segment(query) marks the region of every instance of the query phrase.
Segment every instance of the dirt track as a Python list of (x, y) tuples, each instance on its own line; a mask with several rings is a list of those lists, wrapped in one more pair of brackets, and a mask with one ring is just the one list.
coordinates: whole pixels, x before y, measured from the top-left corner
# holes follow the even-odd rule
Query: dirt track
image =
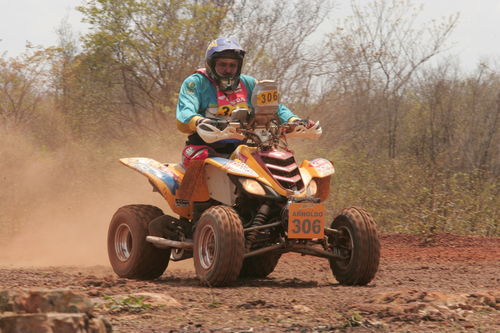
[[(0, 289), (58, 288), (65, 287), (85, 293), (96, 301), (96, 312), (106, 317), (112, 324), (115, 332), (374, 332), (455, 332), (459, 331), (482, 332), (500, 332), (500, 238), (463, 237), (448, 235), (440, 235), (424, 241), (414, 236), (400, 235), (381, 236), (382, 250), (381, 266), (375, 280), (368, 287), (345, 287), (337, 285), (326, 260), (294, 254), (284, 254), (276, 269), (268, 278), (260, 280), (240, 280), (233, 287), (213, 289), (200, 286), (193, 271), (191, 261), (171, 264), (160, 280), (146, 282), (118, 279), (107, 266), (30, 268), (0, 267)], [(154, 293), (145, 298), (129, 297), (137, 293)]]

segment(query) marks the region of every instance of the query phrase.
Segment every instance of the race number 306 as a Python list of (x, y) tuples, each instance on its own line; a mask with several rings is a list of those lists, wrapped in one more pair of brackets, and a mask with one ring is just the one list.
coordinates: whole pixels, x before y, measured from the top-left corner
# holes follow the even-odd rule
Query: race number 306
[(322, 204), (308, 203), (293, 203), (289, 205), (288, 224), (288, 237), (297, 239), (307, 239), (322, 238), (324, 237), (325, 215), (325, 209)]
[(264, 91), (256, 95), (257, 99), (256, 100), (258, 105), (278, 105), (278, 99), (279, 95), (277, 90), (272, 90), (268, 91)]

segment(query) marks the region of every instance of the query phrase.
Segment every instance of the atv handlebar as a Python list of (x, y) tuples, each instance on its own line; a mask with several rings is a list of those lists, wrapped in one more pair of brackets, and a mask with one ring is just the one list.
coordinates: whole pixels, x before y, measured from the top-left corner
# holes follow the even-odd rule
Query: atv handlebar
[(203, 118), (197, 125), (197, 127), (203, 124), (207, 124), (215, 127), (218, 129), (223, 130), (226, 128), (229, 123), (229, 121), (228, 120), (220, 119), (207, 118)]
[[(265, 126), (254, 126), (245, 121), (241, 121), (242, 116), (237, 118), (229, 120), (224, 119), (204, 118), (197, 126), (196, 131), (205, 142), (212, 143), (219, 141), (233, 139), (243, 141), (248, 140), (255, 141), (256, 137), (258, 138), (257, 143), (262, 143), (266, 141), (278, 141), (285, 138), (298, 138), (317, 139), (323, 133), (318, 121), (315, 123), (308, 120), (297, 120), (297, 121), (278, 124), (276, 120), (268, 122)], [(263, 134), (264, 131), (268, 134)]]
[(322, 130), (319, 124), (319, 121), (315, 122), (306, 119), (304, 120), (299, 120), (282, 124), (281, 127), (282, 134), (289, 138), (300, 138), (317, 139), (322, 134)]

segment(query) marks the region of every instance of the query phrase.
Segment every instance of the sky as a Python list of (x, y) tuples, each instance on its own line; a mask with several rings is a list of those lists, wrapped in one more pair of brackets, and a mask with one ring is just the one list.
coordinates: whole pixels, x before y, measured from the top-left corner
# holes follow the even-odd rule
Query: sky
[[(47, 47), (57, 44), (56, 30), (64, 20), (68, 21), (75, 33), (84, 33), (88, 27), (81, 21), (82, 15), (74, 8), (83, 3), (79, 0), (0, 0), (0, 54), (6, 52), (7, 57), (14, 57), (20, 54), (24, 49), (27, 41), (33, 44)], [(464, 69), (474, 69), (481, 59), (487, 58), (494, 59), (500, 59), (500, 0), (412, 0), (417, 4), (424, 4), (422, 16), (424, 20), (437, 19), (457, 13), (461, 13), (458, 26), (449, 41), (453, 46), (449, 52), (458, 58)], [(339, 19), (343, 16), (349, 14), (349, 0), (334, 0), (337, 4), (334, 16)], [(361, 0), (362, 3), (370, 0)]]

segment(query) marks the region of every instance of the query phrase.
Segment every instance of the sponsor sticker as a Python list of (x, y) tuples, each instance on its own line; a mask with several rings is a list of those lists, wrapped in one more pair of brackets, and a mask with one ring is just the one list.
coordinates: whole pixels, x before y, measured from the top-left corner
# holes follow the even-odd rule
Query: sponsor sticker
[(314, 168), (317, 172), (319, 176), (321, 176), (333, 173), (334, 169), (332, 163), (329, 161), (325, 159), (321, 158), (318, 158), (311, 161), (309, 165)]
[(175, 201), (175, 205), (178, 207), (188, 207), (189, 205), (189, 201), (187, 200), (176, 198)]
[(252, 176), (258, 176), (258, 174), (246, 164), (241, 162), (230, 160), (232, 161), (228, 161), (225, 165), (225, 168), (230, 171), (242, 174), (244, 174)]

